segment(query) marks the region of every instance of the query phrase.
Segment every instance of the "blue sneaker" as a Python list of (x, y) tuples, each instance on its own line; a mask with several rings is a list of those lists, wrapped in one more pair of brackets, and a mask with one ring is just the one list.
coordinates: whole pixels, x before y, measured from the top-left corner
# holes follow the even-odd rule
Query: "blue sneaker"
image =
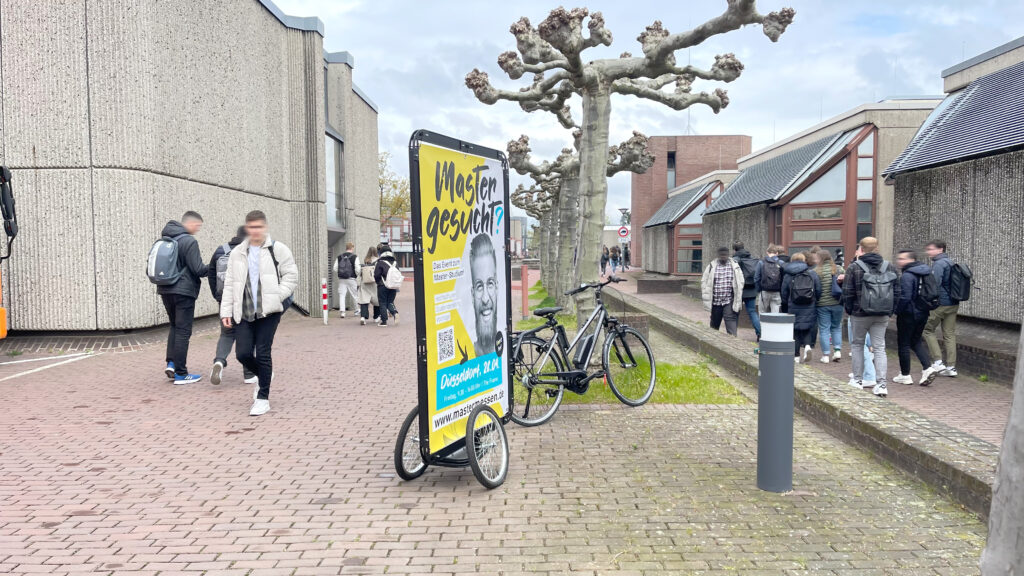
[(165, 374), (168, 379), (175, 379), (175, 368), (173, 362), (168, 362), (165, 369)]
[(174, 385), (181, 385), (198, 382), (201, 380), (202, 376), (199, 374), (189, 374), (187, 375), (175, 375), (174, 380)]

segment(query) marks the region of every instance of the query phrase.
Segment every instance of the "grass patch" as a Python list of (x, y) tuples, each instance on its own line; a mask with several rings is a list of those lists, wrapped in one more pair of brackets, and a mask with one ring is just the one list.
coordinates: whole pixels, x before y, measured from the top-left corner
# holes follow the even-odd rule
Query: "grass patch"
[(13, 349), (6, 352), (6, 355), (9, 356), (13, 357), (22, 355), (23, 351), (21, 350), (20, 350)]
[[(654, 392), (649, 402), (664, 404), (743, 404), (749, 401), (736, 389), (723, 379), (714, 374), (704, 363), (694, 365), (657, 363), (657, 378)], [(563, 403), (572, 404), (616, 404), (620, 402), (602, 380), (593, 380), (587, 393), (581, 396), (566, 390), (563, 397)]]

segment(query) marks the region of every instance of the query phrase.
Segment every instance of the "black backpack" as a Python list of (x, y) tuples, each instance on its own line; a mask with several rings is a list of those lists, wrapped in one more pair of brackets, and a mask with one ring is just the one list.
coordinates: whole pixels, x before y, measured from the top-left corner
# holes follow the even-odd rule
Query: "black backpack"
[(806, 305), (814, 303), (815, 299), (814, 280), (808, 271), (804, 271), (793, 276), (791, 280), (790, 291), (791, 293), (790, 298), (793, 305)]
[(955, 303), (968, 301), (970, 298), (973, 273), (969, 266), (965, 264), (957, 262), (952, 265), (950, 270), (949, 293), (950, 299)]
[(939, 284), (933, 273), (918, 277), (918, 287), (916, 296), (914, 299), (914, 305), (921, 311), (928, 311), (935, 310), (939, 305)]
[(763, 259), (761, 278), (761, 291), (777, 292), (781, 290), (783, 275), (781, 265), (778, 261)]
[(753, 286), (756, 269), (757, 260), (752, 258), (742, 258), (736, 260), (744, 277), (744, 286), (748, 288)]
[(338, 256), (338, 279), (355, 279), (355, 269), (354, 267), (355, 255), (347, 252)]
[(864, 270), (861, 282), (861, 290), (857, 296), (861, 311), (867, 316), (888, 316), (893, 313), (895, 301), (895, 287), (898, 277), (887, 261), (883, 261), (877, 270), (874, 270), (862, 260), (857, 260), (856, 264)]

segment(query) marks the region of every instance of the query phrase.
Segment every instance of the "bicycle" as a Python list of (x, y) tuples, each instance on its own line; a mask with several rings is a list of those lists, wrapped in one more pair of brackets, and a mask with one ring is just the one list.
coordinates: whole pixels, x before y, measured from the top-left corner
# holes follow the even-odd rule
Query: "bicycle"
[[(606, 281), (582, 285), (564, 294), (571, 296), (591, 289), (595, 290), (596, 307), (570, 344), (564, 327), (554, 317), (563, 307), (547, 307), (534, 310), (533, 315), (547, 319), (542, 326), (513, 335), (513, 396), (510, 416), (518, 425), (535, 426), (550, 420), (561, 403), (565, 390), (581, 395), (586, 393), (592, 380), (604, 378), (614, 395), (624, 404), (635, 407), (646, 403), (653, 393), (656, 377), (655, 361), (649, 344), (639, 332), (609, 315), (601, 297), (602, 289), (609, 284), (627, 281), (613, 276)], [(592, 372), (588, 371), (597, 337), (603, 332), (605, 339), (602, 354), (602, 369)], [(545, 340), (536, 334), (549, 328), (553, 334)], [(593, 323), (595, 329), (587, 333)]]

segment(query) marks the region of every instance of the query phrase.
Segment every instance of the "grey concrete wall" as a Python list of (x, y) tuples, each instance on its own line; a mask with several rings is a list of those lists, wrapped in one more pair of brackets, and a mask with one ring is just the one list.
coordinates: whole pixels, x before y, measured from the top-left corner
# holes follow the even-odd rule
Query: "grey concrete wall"
[(722, 246), (731, 247), (734, 241), (741, 241), (750, 252), (755, 255), (763, 254), (768, 244), (768, 222), (769, 208), (765, 203), (721, 213), (705, 215), (703, 219), (703, 261), (705, 265), (716, 257), (716, 250)]
[[(103, 0), (52, 2), (0, 0), (0, 58), (3, 160), (13, 168), (21, 233), (4, 281), (12, 330), (75, 330), (136, 328), (166, 322), (157, 298), (144, 273), (145, 254), (165, 222), (193, 208), (207, 220), (198, 238), (205, 259), (230, 236), (249, 210), (262, 209), (269, 215), (272, 236), (292, 247), (301, 273), (297, 304), (310, 308), (319, 304), (319, 280), (326, 268), (323, 78), (322, 36), (318, 33), (287, 28), (257, 0), (226, 0), (219, 2)], [(215, 301), (203, 294), (197, 305), (197, 315), (216, 313)]]
[(666, 226), (657, 226), (649, 228), (643, 228), (643, 242), (644, 248), (642, 266), (645, 271), (666, 274), (674, 273), (670, 268), (670, 252), (675, 249), (673, 244), (672, 229)]
[(1024, 299), (1024, 260), (1018, 256), (1024, 252), (1024, 237), (1021, 233), (1024, 216), (1024, 150), (896, 176), (895, 193), (896, 246), (922, 249), (932, 239), (946, 240), (951, 258), (969, 263), (974, 273), (976, 284), (970, 301), (961, 304), (961, 314), (978, 318), (1017, 323), (1024, 321), (1024, 311), (1020, 304)]

